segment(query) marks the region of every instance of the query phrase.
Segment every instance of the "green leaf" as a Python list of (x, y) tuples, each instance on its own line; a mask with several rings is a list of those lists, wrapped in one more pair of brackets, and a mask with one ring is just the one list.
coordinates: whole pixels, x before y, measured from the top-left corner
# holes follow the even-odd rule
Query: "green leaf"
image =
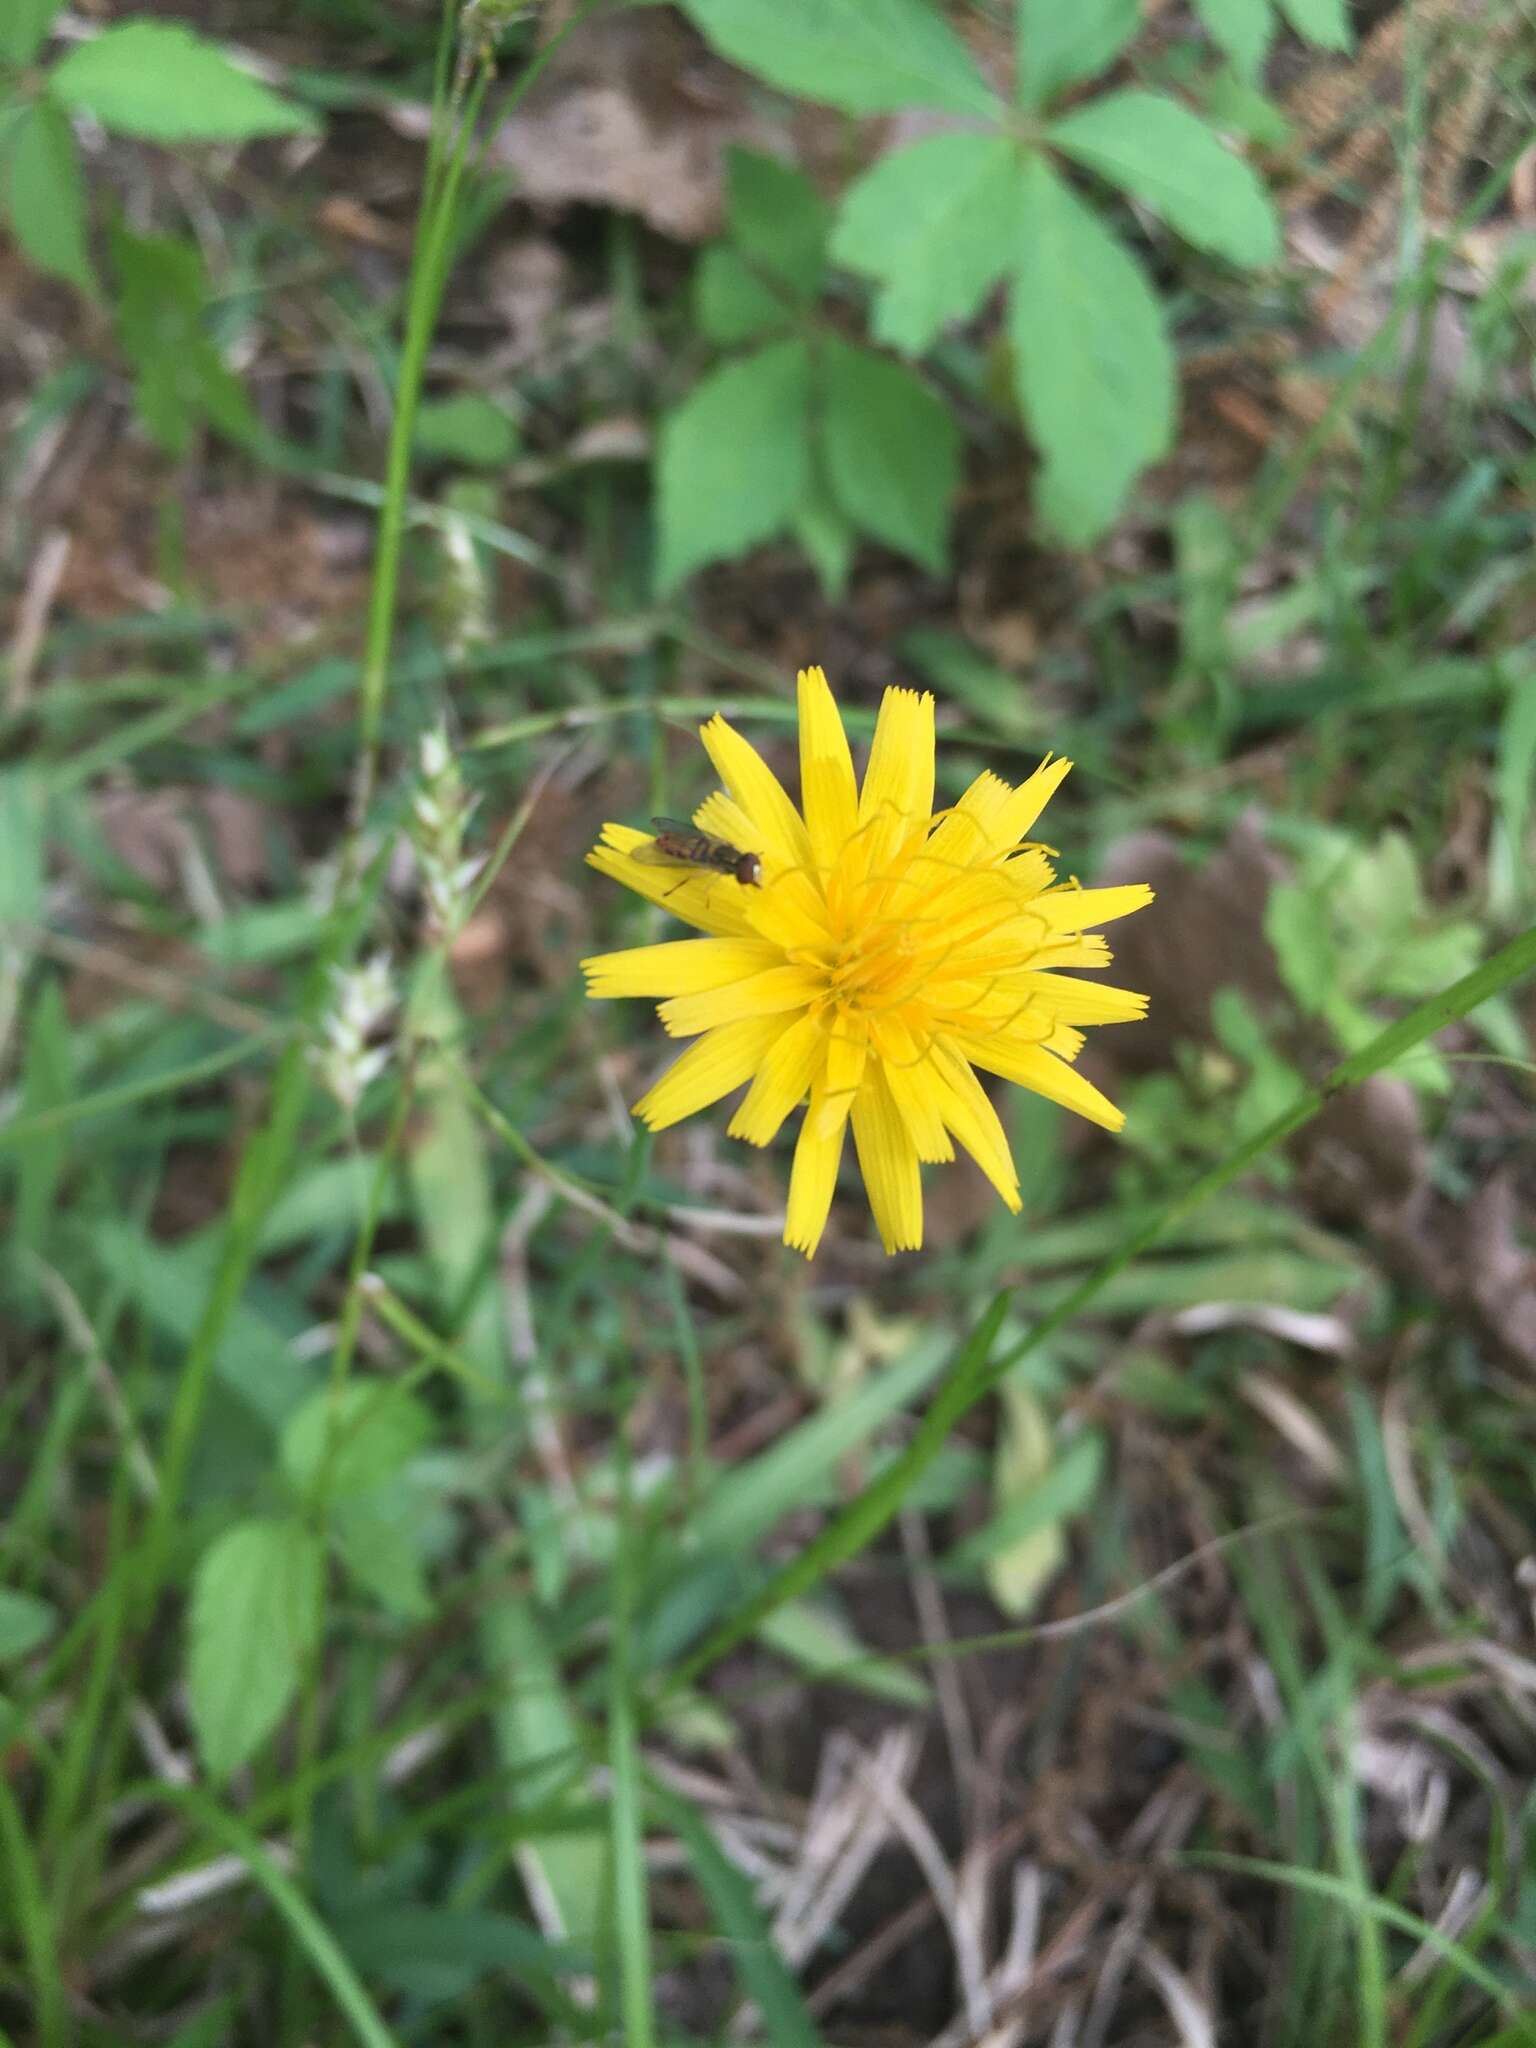
[(250, 1758), (277, 1725), (294, 1694), (319, 1628), (322, 1557), (316, 1538), (295, 1520), (250, 1520), (227, 1531), (199, 1563), (191, 1598), (188, 1685), (192, 1718), (205, 1765), (212, 1777), (223, 1778)]
[(1432, 993), (1471, 971), (1483, 951), (1483, 936), (1478, 925), (1464, 919), (1406, 938), (1383, 964), (1376, 984), (1383, 995), (1417, 999)]
[(1536, 881), (1525, 852), (1529, 823), (1536, 801), (1536, 674), (1521, 669), (1511, 676), (1507, 701), (1500, 726), (1493, 786), (1498, 825), (1489, 862), (1490, 906), (1495, 916), (1513, 921)]
[(745, 256), (804, 298), (813, 298), (820, 289), (825, 268), (830, 209), (803, 173), (775, 158), (737, 147), (730, 150), (727, 165), (727, 207), (732, 237)]
[(48, 1601), (23, 1592), (0, 1588), (0, 1662), (11, 1661), (25, 1657), (53, 1634), (58, 1626), (58, 1613)]
[(1250, 84), (1258, 80), (1275, 28), (1272, 0), (1194, 0), (1195, 10), (1215, 43), (1223, 50), (1242, 79)]
[(1264, 904), (1264, 933), (1275, 953), (1284, 983), (1304, 1014), (1316, 1014), (1338, 980), (1338, 967), (1328, 923), (1312, 890), (1286, 882), (1272, 887)]
[(1026, 107), (1041, 107), (1070, 85), (1104, 71), (1133, 37), (1139, 25), (1139, 0), (1017, 0), (1017, 68), (1019, 102)]
[(827, 471), (833, 495), (843, 512), (858, 527), (937, 573), (944, 568), (951, 499), (958, 481), (961, 439), (950, 410), (912, 372), (889, 360), (832, 337), (825, 346), (822, 426)]
[(426, 1619), (433, 1610), (424, 1569), (424, 1555), (436, 1524), (445, 1520), (440, 1500), (405, 1474), (394, 1482), (364, 1494), (335, 1501), (330, 1513), (330, 1531), (348, 1572), (392, 1614), (408, 1624)]
[(1049, 141), (1074, 159), (1151, 206), (1191, 243), (1240, 265), (1262, 265), (1276, 260), (1280, 245), (1278, 221), (1264, 188), (1251, 167), (1228, 150), (1210, 128), (1178, 103), (1159, 94), (1133, 90), (1106, 96), (1051, 125)]
[(809, 361), (804, 343), (786, 340), (719, 369), (702, 381), (666, 419), (661, 430), (657, 469), (659, 539), (657, 587), (667, 593), (703, 563), (737, 555), (783, 529), (806, 494), (808, 467), (806, 430)]
[(421, 1402), (406, 1389), (384, 1382), (355, 1381), (338, 1390), (322, 1389), (310, 1397), (287, 1422), (282, 1437), (282, 1464), (290, 1482), (302, 1496), (322, 1488), (328, 1500), (364, 1493), (390, 1482), (431, 1437), (431, 1419)]
[(998, 103), (959, 38), (927, 0), (757, 0), (681, 0), (685, 10), (710, 43), (732, 61), (789, 94), (829, 103), (852, 113), (877, 113), (919, 107), (963, 114), (992, 114)]
[[(1037, 1415), (1038, 1427), (1025, 1423), (1025, 1434), (999, 1447), (1003, 1466), (994, 1479), (997, 1513), (944, 1557), (944, 1572), (965, 1575), (1000, 1558), (1012, 1559), (1013, 1575), (1005, 1572), (1003, 1585), (990, 1587), (996, 1597), (1024, 1593), (1025, 1563), (1033, 1563), (1037, 1575), (1036, 1590), (1046, 1574), (1044, 1549), (1027, 1561), (1021, 1548), (1049, 1525), (1086, 1507), (1096, 1492), (1105, 1462), (1103, 1437), (1096, 1431), (1084, 1431), (1053, 1459), (1048, 1429)], [(1026, 1389), (1007, 1407), (1011, 1431), (1018, 1417), (1027, 1415), (1035, 1399)]]
[(601, 1828), (559, 1810), (584, 1803), (579, 1780), (586, 1747), (584, 1725), (568, 1695), (562, 1665), (546, 1638), (541, 1616), (530, 1602), (510, 1594), (481, 1614), (479, 1637), (481, 1655), (497, 1695), (491, 1713), (498, 1762), (515, 1792), (520, 1816), (549, 1807), (551, 1826), (539, 1832), (537, 1822), (519, 1820), (520, 1857), (531, 1857), (553, 1900), (568, 1938), (592, 1943), (611, 1918), (607, 1911), (608, 1844)]
[(920, 1707), (929, 1704), (930, 1689), (916, 1671), (892, 1659), (872, 1653), (842, 1613), (823, 1602), (789, 1601), (762, 1622), (757, 1639), (814, 1678), (825, 1678), (897, 1704)]
[(135, 402), (146, 428), (169, 454), (186, 454), (197, 429), (209, 422), (238, 442), (250, 440), (258, 428), (245, 387), (225, 362), (204, 323), (210, 285), (196, 245), (170, 236), (139, 236), (116, 224), (111, 233), (112, 258), (119, 277), (118, 336), (136, 371)]
[[(30, 1010), (23, 1038), (21, 1105), (23, 1114), (32, 1115), (56, 1108), (70, 1100), (73, 1094), (70, 1028), (61, 984), (55, 976), (45, 980)], [(57, 1202), (57, 1189), (69, 1149), (70, 1134), (66, 1127), (38, 1133), (22, 1148), (17, 1163), (16, 1199), (8, 1233), (10, 1250), (40, 1252), (63, 1221)]]
[(177, 24), (132, 19), (70, 49), (50, 73), (51, 89), (70, 110), (91, 115), (110, 131), (156, 141), (237, 141), (258, 135), (314, 132), (316, 123), (306, 111), (279, 96), (232, 62), (220, 47)]
[(453, 461), (472, 466), (496, 468), (508, 462), (517, 451), (519, 436), (517, 424), (499, 404), (477, 393), (467, 392), (419, 403), (415, 427), (416, 449), (426, 457)]
[(6, 210), (23, 254), (39, 268), (61, 277), (89, 295), (97, 290), (86, 242), (86, 192), (78, 154), (68, 118), (56, 103), (44, 96), (24, 111), (11, 136), (6, 172)]
[(438, 2004), (460, 1999), (481, 1978), (494, 1972), (540, 1999), (558, 2003), (561, 1975), (589, 1967), (589, 1959), (567, 1945), (552, 1945), (527, 1924), (503, 1913), (476, 1907), (452, 1909), (387, 1903), (357, 1905), (341, 1923), (342, 1938), (349, 1955), (370, 1979), (416, 2000)]
[(855, 535), (844, 515), (825, 493), (814, 490), (809, 499), (796, 509), (792, 528), (796, 539), (815, 567), (824, 593), (831, 599), (840, 596), (844, 588), (855, 545)]
[(1235, 591), (1241, 555), (1228, 509), (1211, 493), (1193, 490), (1174, 509), (1173, 528), (1179, 603), (1180, 664), (1186, 672), (1219, 676), (1229, 667), (1230, 653), (1227, 636), (1227, 615)]
[(18, 68), (29, 66), (42, 48), (53, 22), (61, 7), (61, 0), (4, 0), (4, 6), (0, 8), (0, 60)]
[(1031, 156), (1021, 172), (1019, 236), (1010, 311), (1016, 385), (1024, 416), (1044, 461), (1039, 495), (1042, 515), (1062, 538), (1079, 546), (1102, 534), (1113, 521), (1137, 472), (1166, 452), (1171, 442), (1175, 404), (1174, 360), (1161, 306), (1140, 267), (1091, 210), (1040, 156)]
[(1230, 1102), (1230, 1123), (1233, 1133), (1241, 1137), (1260, 1130), (1283, 1111), (1305, 1086), (1303, 1078), (1275, 1049), (1261, 1021), (1237, 987), (1227, 987), (1216, 990), (1211, 999), (1210, 1018), (1217, 1041), (1246, 1070), (1242, 1085)]
[(783, 299), (753, 270), (732, 244), (721, 242), (705, 250), (694, 272), (694, 313), (699, 330), (711, 341), (727, 346), (783, 329), (789, 322), (789, 309)]
[[(41, 768), (30, 765), (0, 766), (0, 938), (8, 938), (11, 925), (40, 923), (43, 914), (44, 856), (47, 834), (48, 786)], [(26, 943), (18, 934), (15, 943)]]
[(775, 1439), (767, 1449), (721, 1474), (692, 1513), (679, 1539), (679, 1554), (707, 1558), (717, 1551), (732, 1556), (752, 1547), (780, 1518), (816, 1496), (841, 1463), (855, 1451), (862, 1451), (889, 1420), (920, 1395), (938, 1375), (947, 1357), (946, 1334), (929, 1326), (916, 1334), (893, 1365), (857, 1384), (834, 1403), (815, 1412)]
[[(316, 1376), (315, 1368), (297, 1358), (292, 1344), (305, 1324), (298, 1304), (280, 1289), (258, 1286), (249, 1290), (229, 1315), (214, 1366), (221, 1383), (238, 1398), (241, 1439), (264, 1466), (268, 1461), (267, 1442), (307, 1397)], [(103, 1215), (92, 1220), (89, 1238), (91, 1255), (111, 1283), (179, 1355), (193, 1340), (217, 1270), (218, 1244), (206, 1233), (172, 1245), (152, 1239), (129, 1216)]]
[(1231, 66), (1221, 66), (1196, 83), (1204, 112), (1218, 132), (1238, 135), (1266, 150), (1282, 150), (1290, 144), (1294, 132), (1282, 109), (1255, 85), (1242, 78)]
[(985, 1556), (984, 1568), (988, 1589), (1001, 1611), (1015, 1620), (1029, 1613), (1066, 1558), (1065, 1521), (1085, 1511), (1097, 1490), (1105, 1461), (1102, 1438), (1090, 1431), (1068, 1442), (1058, 1453), (1051, 1421), (1037, 1394), (1022, 1380), (1008, 1379), (1000, 1390), (1004, 1417), (993, 1469), (994, 1521), (982, 1538), (1006, 1530), (1008, 1538)]
[(1007, 268), (1016, 190), (1016, 148), (1006, 136), (970, 133), (938, 134), (880, 160), (850, 187), (843, 200), (832, 242), (834, 260), (883, 282), (874, 317), (875, 338), (907, 353), (924, 352), (947, 322), (967, 318)]
[(684, 1845), (722, 1941), (721, 1950), (730, 1957), (744, 1993), (758, 2007), (766, 2039), (777, 2048), (823, 2048), (823, 2040), (806, 2006), (794, 1972), (787, 1964), (765, 1922), (751, 1883), (722, 1851), (714, 1833), (688, 1801), (660, 1783), (649, 1788), (651, 1801)]
[(1353, 47), (1353, 39), (1349, 20), (1347, 0), (1279, 0), (1280, 5), (1297, 33), (1318, 46), (1345, 52)]

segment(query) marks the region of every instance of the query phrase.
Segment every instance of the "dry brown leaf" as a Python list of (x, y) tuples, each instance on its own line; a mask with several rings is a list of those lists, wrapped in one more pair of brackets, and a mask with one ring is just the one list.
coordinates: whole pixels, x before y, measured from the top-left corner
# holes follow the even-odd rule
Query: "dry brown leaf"
[(526, 101), (493, 132), (490, 160), (516, 174), (519, 197), (539, 207), (584, 202), (632, 212), (663, 234), (687, 242), (706, 240), (721, 224), (725, 149), (730, 142), (768, 142), (762, 119), (752, 109), (744, 79), (705, 51), (695, 35), (675, 16), (647, 10), (592, 19), (560, 46)]

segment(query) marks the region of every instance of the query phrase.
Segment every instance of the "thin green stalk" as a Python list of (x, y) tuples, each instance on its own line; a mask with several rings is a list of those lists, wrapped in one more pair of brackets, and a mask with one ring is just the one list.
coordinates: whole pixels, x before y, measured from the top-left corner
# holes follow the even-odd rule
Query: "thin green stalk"
[[(375, 787), (398, 592), (417, 411), (425, 370), (448, 273), (451, 240), (474, 121), (488, 81), (483, 71), (466, 96), (463, 72), (457, 75), (444, 120), (440, 112), (433, 122), (433, 152), (429, 159), (408, 293), (406, 329), (386, 460), (384, 497), (379, 520), (359, 696), (359, 755), (352, 804), (352, 824), (360, 826), (367, 813)], [(456, 135), (446, 169), (440, 169), (441, 140), (448, 131)], [(452, 37), (451, 21), (445, 24), (445, 37)]]
[(655, 2041), (651, 1984), (650, 1928), (643, 1839), (643, 1802), (632, 1654), (632, 1621), (635, 1587), (632, 1480), (626, 1418), (618, 1433), (619, 1524), (610, 1645), (608, 1733), (611, 1780), (610, 1849), (622, 2036), (628, 2048), (652, 2048)]
[[(386, 460), (383, 503), (380, 510), (359, 694), (359, 748), (351, 811), (354, 826), (365, 818), (376, 784), (397, 603), (417, 412), (427, 360), (450, 269), (460, 190), (480, 110), (493, 73), (489, 48), (459, 64), (446, 84), (456, 28), (463, 25), (453, 0), (447, 0), (439, 52), (431, 137), (408, 290), (406, 326)], [(588, 0), (524, 67), (500, 108), (503, 116), (512, 111), (563, 42), (596, 4)]]
[(4, 1775), (0, 1773), (0, 1850), (7, 1874), (5, 1890), (9, 1916), (16, 1924), (34, 1991), (33, 2015), (39, 2048), (67, 2048), (69, 2030), (64, 1995), (64, 1982), (58, 1963), (53, 1924), (24, 1819)]
[[(367, 1194), (365, 1210), (350, 1255), (347, 1287), (331, 1363), (329, 1386), (333, 1401), (314, 1497), (318, 1512), (323, 1518), (332, 1466), (343, 1444), (336, 1402), (348, 1383), (365, 1300), (361, 1283), (382, 1216), (387, 1188), (414, 1098), (408, 1071), (399, 1089)], [(321, 1712), (321, 1659), (318, 1652), (307, 1661), (298, 1716), (297, 1769), (294, 1777), (290, 1822), (298, 1869), (307, 1868), (313, 1814), (312, 1769), (319, 1747)], [(323, 1641), (327, 1589), (322, 1579), (320, 1620), (315, 1631), (317, 1644)], [(353, 1131), (354, 1157), (362, 1157)]]
[[(110, 1596), (100, 1608), (84, 1683), (76, 1688), (58, 1768), (52, 1782), (40, 1839), (57, 1873), (59, 1851), (77, 1812), (81, 1809), (93, 1769), (104, 1773), (102, 1727), (108, 1716), (119, 1665), (120, 1648), (128, 1617), (131, 1581), (115, 1574), (108, 1582)], [(108, 1554), (114, 1557), (122, 1555), (127, 1543), (132, 1490), (127, 1467), (120, 1464), (115, 1473), (110, 1508)]]
[(367, 1273), (360, 1278), (359, 1291), (366, 1304), (381, 1321), (415, 1351), (422, 1360), (458, 1379), (481, 1400), (494, 1400), (502, 1396), (503, 1389), (470, 1366), (397, 1296), (377, 1274)]
[(1536, 968), (1535, 926), (1508, 943), (1481, 966), (1382, 1031), (1362, 1049), (1334, 1066), (1322, 1083), (1303, 1092), (1286, 1110), (1157, 1210), (1022, 1339), (994, 1358), (990, 1353), (1015, 1290), (1000, 1291), (978, 1323), (903, 1452), (804, 1549), (779, 1570), (735, 1614), (716, 1628), (671, 1674), (670, 1688), (683, 1688), (737, 1644), (750, 1637), (768, 1615), (806, 1591), (873, 1540), (888, 1523), (956, 1426), (1020, 1361), (1090, 1305), (1112, 1279), (1177, 1223), (1240, 1177), (1263, 1156), (1310, 1122), (1334, 1096), (1393, 1064), (1402, 1055)]

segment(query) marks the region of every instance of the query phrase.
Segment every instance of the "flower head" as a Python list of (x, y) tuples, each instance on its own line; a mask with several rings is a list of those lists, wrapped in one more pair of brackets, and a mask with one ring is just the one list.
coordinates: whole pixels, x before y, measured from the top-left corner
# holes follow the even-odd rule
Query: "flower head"
[(345, 1110), (354, 1111), (367, 1087), (389, 1064), (392, 1048), (380, 1035), (398, 1003), (393, 971), (388, 955), (380, 953), (360, 965), (330, 971), (333, 1001), (322, 1025), (322, 1042), (310, 1048), (310, 1058), (323, 1084)]
[(601, 955), (583, 962), (592, 997), (656, 997), (666, 1031), (696, 1041), (635, 1107), (653, 1131), (673, 1124), (750, 1082), (728, 1132), (764, 1147), (796, 1107), (809, 1102), (795, 1148), (784, 1241), (810, 1256), (826, 1225), (848, 1125), (885, 1250), (918, 1249), (923, 1228), (919, 1163), (951, 1160), (958, 1140), (1015, 1212), (1021, 1201), (1007, 1137), (975, 1069), (1016, 1082), (1114, 1131), (1124, 1116), (1071, 1065), (1084, 1043), (1080, 1026), (1142, 1017), (1144, 996), (1061, 971), (1109, 964), (1106, 941), (1086, 929), (1143, 907), (1153, 894), (1144, 884), (1092, 889), (1057, 882), (1047, 849), (1025, 838), (1072, 764), (1048, 759), (1016, 789), (984, 771), (953, 807), (934, 811), (934, 699), (897, 687), (886, 690), (861, 788), (833, 696), (819, 667), (799, 674), (800, 811), (754, 748), (718, 715), (700, 733), (723, 787), (693, 813), (698, 829), (762, 857), (759, 887), (723, 873), (652, 865), (634, 857), (651, 835), (609, 823), (588, 862), (709, 936)]
[(419, 777), (406, 826), (414, 851), (432, 924), (439, 937), (451, 942), (458, 935), (469, 909), (469, 892), (484, 867), (484, 856), (463, 857), (463, 841), (477, 800), (467, 792), (445, 729), (440, 725), (422, 732), (419, 743)]

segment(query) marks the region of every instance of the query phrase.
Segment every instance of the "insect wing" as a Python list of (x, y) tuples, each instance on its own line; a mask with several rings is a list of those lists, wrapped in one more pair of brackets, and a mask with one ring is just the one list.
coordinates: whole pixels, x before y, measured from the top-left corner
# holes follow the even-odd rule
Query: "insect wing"
[(655, 837), (638, 845), (633, 849), (632, 856), (639, 864), (674, 868), (697, 865), (696, 856), (685, 849), (695, 846), (700, 837), (691, 823), (667, 817), (653, 817), (651, 822)]
[(637, 844), (631, 851), (631, 858), (641, 865), (672, 868), (687, 867), (694, 864), (668, 848), (659, 840), (654, 838)]

